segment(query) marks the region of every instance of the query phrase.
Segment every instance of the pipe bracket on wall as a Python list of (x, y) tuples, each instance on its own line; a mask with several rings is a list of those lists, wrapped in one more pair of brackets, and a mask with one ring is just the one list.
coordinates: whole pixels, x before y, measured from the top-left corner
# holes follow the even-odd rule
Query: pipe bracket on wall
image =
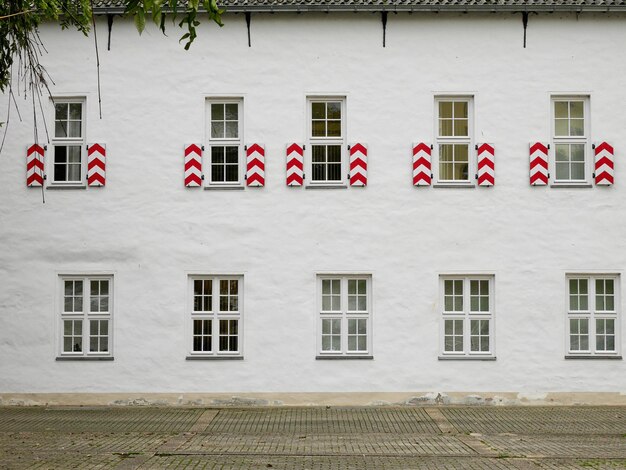
[(386, 31), (388, 14), (386, 11), (382, 11), (381, 14), (381, 18), (383, 30), (383, 47), (386, 47)]
[(248, 46), (251, 47), (251, 36), (250, 29), (251, 17), (251, 13), (249, 12), (245, 12), (245, 17), (247, 28), (248, 42)]

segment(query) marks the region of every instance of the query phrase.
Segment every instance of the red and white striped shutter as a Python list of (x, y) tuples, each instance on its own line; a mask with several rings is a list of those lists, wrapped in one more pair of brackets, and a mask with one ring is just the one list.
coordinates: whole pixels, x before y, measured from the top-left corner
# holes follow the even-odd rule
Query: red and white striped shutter
[(366, 145), (361, 143), (351, 144), (349, 148), (350, 158), (350, 186), (367, 186), (367, 155), (368, 151)]
[(263, 187), (265, 183), (265, 152), (263, 144), (254, 143), (246, 147), (246, 180), (247, 186), (258, 187)]
[(187, 144), (184, 148), (184, 185), (187, 187), (199, 187), (202, 183), (202, 146), (198, 144)]
[(495, 151), (493, 145), (486, 143), (481, 143), (477, 145), (477, 155), (478, 165), (477, 178), (479, 186), (493, 186), (495, 183)]
[(97, 187), (105, 185), (106, 177), (106, 144), (92, 143), (94, 144), (88, 144), (87, 149), (88, 158), (87, 179), (88, 186), (92, 186)]
[(427, 186), (431, 185), (432, 178), (431, 161), (431, 145), (421, 142), (412, 144), (413, 164), (413, 186)]
[(530, 143), (529, 150), (530, 172), (530, 184), (534, 186), (543, 185), (547, 185), (549, 176), (548, 169), (548, 145), (540, 142)]
[(28, 187), (39, 187), (43, 186), (44, 176), (44, 146), (37, 144), (33, 144), (27, 148), (26, 171), (26, 183)]
[(606, 142), (602, 142), (594, 145), (595, 161), (595, 181), (596, 185), (604, 185), (609, 186), (614, 184), (614, 150), (612, 146)]
[(286, 182), (287, 186), (302, 186), (304, 178), (304, 150), (302, 145), (295, 143), (287, 144), (286, 155)]

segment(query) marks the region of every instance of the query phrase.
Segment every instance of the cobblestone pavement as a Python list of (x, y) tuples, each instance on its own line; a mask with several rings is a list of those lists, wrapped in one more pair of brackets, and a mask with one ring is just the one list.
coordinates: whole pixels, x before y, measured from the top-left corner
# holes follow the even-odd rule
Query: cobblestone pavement
[(220, 470), (243, 469), (318, 470), (423, 469), (626, 469), (626, 407), (410, 407), (329, 408), (142, 408), (121, 407), (111, 408), (0, 408), (0, 469), (203, 469)]

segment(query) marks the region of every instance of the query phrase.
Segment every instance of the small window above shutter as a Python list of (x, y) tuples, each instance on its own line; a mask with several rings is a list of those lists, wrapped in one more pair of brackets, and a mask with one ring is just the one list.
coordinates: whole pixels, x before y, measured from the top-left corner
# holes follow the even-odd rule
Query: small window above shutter
[(26, 183), (28, 187), (39, 187), (43, 186), (44, 176), (44, 146), (37, 144), (33, 144), (27, 148), (27, 152)]
[(287, 144), (286, 153), (286, 182), (287, 186), (302, 186), (304, 178), (304, 169), (303, 146), (297, 143)]
[(540, 142), (530, 143), (529, 151), (530, 167), (530, 184), (534, 186), (547, 185), (549, 176), (548, 169), (548, 145)]
[(478, 186), (483, 186), (487, 187), (495, 185), (495, 151), (493, 145), (486, 143), (481, 143), (477, 145), (477, 174)]
[(184, 185), (187, 187), (200, 187), (202, 184), (202, 146), (198, 144), (187, 144), (184, 148)]
[(412, 147), (413, 161), (413, 186), (427, 186), (431, 185), (432, 178), (431, 161), (431, 145), (426, 143), (421, 142), (419, 143), (414, 143)]
[(602, 142), (594, 145), (595, 161), (595, 184), (600, 185), (609, 186), (614, 184), (614, 150), (612, 146), (606, 142)]
[(365, 144), (357, 143), (352, 145), (349, 147), (350, 159), (350, 186), (367, 186), (367, 147)]
[(254, 143), (250, 145), (246, 146), (246, 182), (247, 186), (256, 187), (263, 187), (265, 183), (265, 152), (263, 144)]
[(92, 143), (94, 144), (88, 144), (87, 149), (88, 157), (87, 180), (88, 186), (93, 187), (105, 186), (106, 176), (106, 144)]

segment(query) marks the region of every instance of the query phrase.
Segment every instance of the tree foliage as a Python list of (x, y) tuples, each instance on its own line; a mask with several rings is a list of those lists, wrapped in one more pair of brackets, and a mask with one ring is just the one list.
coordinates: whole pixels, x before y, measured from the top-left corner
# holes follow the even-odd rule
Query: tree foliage
[[(58, 22), (63, 29), (74, 28), (87, 36), (93, 23), (93, 0), (0, 0), (0, 92), (4, 92), (12, 85), (12, 76), (17, 78), (24, 90), (34, 92), (48, 87), (48, 77), (39, 60), (46, 48), (39, 35), (39, 26), (45, 22)], [(186, 30), (180, 41), (186, 40), (185, 49), (188, 49), (196, 37), (196, 28), (200, 23), (200, 13), (208, 14), (208, 18), (221, 26), (221, 11), (214, 0), (123, 0), (126, 7), (125, 14), (133, 17), (139, 33), (143, 32), (147, 20), (154, 22), (165, 34), (167, 17)]]

